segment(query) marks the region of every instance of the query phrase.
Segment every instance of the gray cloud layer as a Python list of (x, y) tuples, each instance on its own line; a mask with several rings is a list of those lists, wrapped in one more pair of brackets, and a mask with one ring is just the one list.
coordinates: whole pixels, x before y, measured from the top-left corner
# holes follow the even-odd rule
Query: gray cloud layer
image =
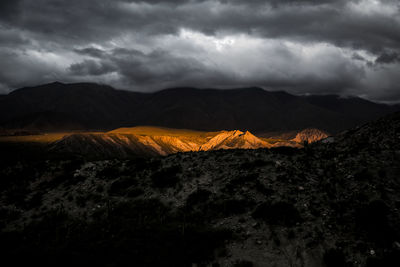
[(119, 88), (141, 91), (150, 91), (175, 86), (219, 87), (260, 86), (273, 90), (286, 90), (293, 93), (332, 93), (357, 95), (380, 101), (400, 101), (399, 79), (400, 67), (400, 3), (396, 0), (271, 0), (267, 1), (211, 0), (171, 1), (149, 0), (144, 1), (124, 0), (109, 1), (105, 0), (1, 0), (0, 8), (0, 94), (22, 86), (33, 85), (58, 80), (67, 82), (88, 81), (107, 83)]

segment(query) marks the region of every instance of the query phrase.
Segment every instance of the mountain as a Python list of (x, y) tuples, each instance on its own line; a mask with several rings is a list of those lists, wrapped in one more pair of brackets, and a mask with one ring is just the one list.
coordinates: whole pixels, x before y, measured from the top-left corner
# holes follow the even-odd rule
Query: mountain
[(85, 124), (76, 116), (66, 113), (51, 111), (43, 111), (39, 112), (30, 113), (25, 115), (9, 121), (3, 124), (3, 127), (10, 129), (25, 129), (31, 131), (39, 131), (43, 130), (48, 131), (54, 131), (77, 130), (82, 130), (86, 129)]
[(235, 131), (223, 131), (218, 134), (212, 138), (206, 143), (200, 146), (199, 150), (208, 151), (208, 150), (229, 149), (251, 149), (264, 148), (271, 147), (271, 144), (261, 140), (247, 131), (245, 133), (237, 130)]
[(80, 155), (85, 157), (98, 158), (126, 158), (134, 156), (163, 156), (180, 152), (219, 150), (222, 149), (250, 149), (267, 148), (283, 146), (301, 147), (306, 137), (310, 143), (320, 140), (327, 136), (320, 133), (323, 133), (315, 129), (307, 135), (304, 131), (298, 134), (305, 138), (298, 140), (278, 140), (259, 138), (247, 131), (243, 132), (238, 130), (231, 131), (209, 132), (151, 127), (135, 127), (131, 128), (122, 128), (104, 133), (80, 133), (68, 134), (56, 141), (50, 144), (50, 151), (60, 154)]
[[(366, 118), (373, 116), (378, 113), (384, 113), (387, 106), (382, 104), (378, 105), (374, 103), (361, 98), (351, 96), (343, 97), (336, 95), (309, 95), (302, 97), (310, 104), (324, 108), (340, 114), (351, 114), (355, 119), (359, 119)], [(362, 110), (362, 112), (359, 111)]]
[(240, 148), (251, 149), (255, 149), (265, 147), (271, 147), (272, 145), (256, 137), (248, 132), (244, 133), (240, 131), (202, 132), (151, 127), (137, 127), (133, 128), (123, 128), (104, 133), (84, 133), (68, 135), (50, 145), (50, 150), (57, 153), (66, 154), (84, 155), (88, 157), (109, 158), (115, 157), (122, 158), (133, 156), (150, 156), (161, 155), (163, 156), (179, 152), (219, 150), (217, 149), (236, 149)]
[[(7, 95), (6, 97), (0, 98), (0, 123), (8, 128), (17, 127), (30, 129), (31, 125), (38, 130), (48, 130), (48, 127), (41, 127), (34, 123), (39, 117), (42, 124), (52, 124), (52, 118), (56, 117), (61, 121), (74, 122), (70, 130), (83, 127), (87, 129), (110, 129), (120, 127), (135, 109), (143, 100), (145, 94), (116, 90), (109, 86), (86, 83), (70, 84), (65, 84), (56, 82), (35, 87), (29, 87), (16, 90)], [(67, 125), (61, 128), (70, 128)]]
[(104, 158), (137, 156), (146, 156), (165, 155), (179, 152), (198, 151), (199, 147), (199, 144), (191, 140), (184, 137), (178, 137), (163, 135), (150, 136), (146, 135), (126, 134), (106, 133), (104, 134), (77, 134), (69, 135), (54, 143), (51, 147), (51, 151), (64, 154), (67, 153), (78, 155), (83, 155)]
[(303, 142), (312, 143), (326, 138), (330, 135), (329, 134), (323, 131), (316, 129), (306, 129), (296, 134), (295, 138), (292, 139), (292, 141), (299, 143), (305, 143)]
[(110, 130), (115, 128), (148, 125), (182, 129), (190, 129), (206, 131), (234, 130), (249, 131), (256, 133), (263, 132), (296, 130), (308, 128), (316, 128), (333, 133), (356, 126), (394, 111), (400, 107), (374, 103), (360, 98), (343, 98), (336, 96), (297, 96), (282, 92), (269, 92), (259, 88), (248, 88), (224, 90), (210, 89), (180, 88), (174, 88), (152, 93), (142, 93), (117, 90), (109, 86), (89, 83), (65, 84), (59, 82), (33, 87), (29, 87), (16, 90), (7, 95), (0, 98), (0, 126), (6, 128), (47, 131), (56, 129), (71, 130), (81, 129), (94, 130)]
[[(12, 266), (208, 266), (278, 266), (337, 267), (342, 266), (379, 267), (400, 267), (400, 112), (357, 127), (306, 146), (302, 149), (283, 148), (250, 150), (237, 150), (225, 149), (171, 154), (164, 157), (117, 159), (62, 158), (26, 159), (26, 152), (11, 160), (8, 152), (0, 148), (0, 154), (6, 154), (6, 159), (0, 161), (0, 247), (3, 254), (2, 262), (12, 262)], [(120, 143), (126, 134), (138, 137), (161, 136), (163, 132), (170, 137), (184, 136), (185, 140), (208, 142), (221, 135), (215, 145), (233, 143), (244, 144), (252, 140), (258, 142), (250, 133), (240, 132), (199, 133), (194, 131), (142, 127), (118, 129), (95, 141), (99, 142), (111, 138), (108, 143)]]
[[(372, 153), (375, 151), (381, 153), (386, 153), (384, 152), (394, 150), (396, 155), (395, 158), (398, 159), (399, 146), (400, 142), (400, 112), (397, 112), (376, 120), (345, 131), (333, 137), (327, 139), (322, 142), (325, 143), (332, 147), (336, 147), (337, 150), (345, 150), (352, 153), (355, 153), (362, 149)], [(400, 169), (397, 168), (398, 173), (400, 174)]]

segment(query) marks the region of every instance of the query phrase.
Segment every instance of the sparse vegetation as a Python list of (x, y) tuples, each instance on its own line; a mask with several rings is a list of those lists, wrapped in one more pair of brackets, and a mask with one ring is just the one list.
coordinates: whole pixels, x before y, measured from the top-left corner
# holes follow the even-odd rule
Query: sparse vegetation
[(337, 249), (327, 249), (329, 250), (325, 251), (323, 258), (324, 262), (327, 267), (346, 267), (350, 265), (346, 263), (345, 256), (341, 250)]
[(152, 174), (151, 179), (153, 186), (159, 188), (173, 187), (179, 182), (179, 178), (178, 175), (181, 171), (181, 167), (179, 165), (175, 165), (173, 166), (164, 168)]
[(253, 263), (251, 261), (245, 260), (237, 260), (239, 261), (235, 262), (233, 266), (236, 267), (253, 267)]
[(252, 214), (254, 218), (263, 220), (267, 223), (275, 225), (279, 225), (288, 226), (288, 227), (293, 226), (297, 223), (301, 222), (302, 220), (298, 210), (293, 206), (295, 205), (285, 202), (277, 202), (273, 203), (265, 202), (256, 207), (256, 208)]
[(273, 161), (266, 161), (261, 159), (257, 159), (253, 161), (247, 161), (242, 163), (240, 166), (241, 169), (252, 170), (254, 170), (256, 168), (262, 167), (274, 164), (271, 162)]
[(280, 266), (306, 266), (310, 261), (319, 266), (351, 267), (400, 266), (400, 220), (399, 145), (396, 141), (398, 131), (392, 129), (399, 121), (392, 122), (373, 139), (369, 139), (370, 146), (365, 148), (365, 142), (356, 142), (356, 149), (352, 147), (353, 140), (363, 135), (368, 136), (373, 124), (343, 137), (338, 136), (334, 144), (309, 144), (306, 149), (245, 150), (194, 152), (148, 159), (121, 159), (88, 161), (66, 158), (7, 160), (0, 163), (0, 247), (4, 260), (12, 260), (13, 265), (70, 266), (194, 266), (262, 266), (266, 262)]
[(111, 183), (111, 185), (108, 191), (109, 195), (123, 195), (127, 193), (129, 188), (137, 185), (138, 183), (138, 181), (133, 177), (123, 177), (119, 178), (115, 181)]

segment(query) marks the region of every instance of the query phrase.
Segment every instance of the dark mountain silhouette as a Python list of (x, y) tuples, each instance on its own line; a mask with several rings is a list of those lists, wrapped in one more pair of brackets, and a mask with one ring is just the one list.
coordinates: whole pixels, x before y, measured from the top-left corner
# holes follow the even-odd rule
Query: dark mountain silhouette
[(24, 116), (19, 117), (16, 119), (6, 122), (3, 126), (7, 128), (16, 129), (21, 129), (21, 128), (42, 130), (43, 129), (49, 131), (77, 130), (84, 130), (85, 128), (79, 118), (71, 114), (67, 113), (47, 111), (42, 111), (28, 114)]
[(226, 130), (248, 130), (254, 132), (293, 130), (309, 128), (316, 128), (334, 133), (374, 119), (399, 109), (400, 107), (374, 103), (360, 98), (341, 98), (337, 96), (296, 96), (283, 92), (269, 92), (259, 88), (249, 88), (225, 90), (185, 88), (176, 88), (164, 90), (154, 93), (142, 93), (117, 90), (109, 86), (89, 83), (65, 84), (57, 82), (40, 86), (19, 89), (5, 96), (0, 98), (0, 125), (6, 128), (31, 128), (36, 130), (73, 129), (90, 129), (107, 130), (127, 126), (150, 125), (174, 128), (203, 130), (207, 131)]
[(59, 117), (63, 114), (65, 120), (69, 122), (74, 121), (77, 125), (92, 129), (116, 128), (123, 123), (126, 118), (130, 116), (129, 112), (133, 112), (143, 101), (144, 94), (116, 90), (108, 86), (88, 83), (70, 84), (63, 84), (58, 82), (35, 87), (31, 87), (19, 89), (11, 93), (4, 98), (0, 98), (0, 122), (5, 125), (24, 127), (32, 123), (25, 118), (31, 117), (32, 122), (46, 114), (49, 119), (49, 123), (52, 121), (51, 117)]

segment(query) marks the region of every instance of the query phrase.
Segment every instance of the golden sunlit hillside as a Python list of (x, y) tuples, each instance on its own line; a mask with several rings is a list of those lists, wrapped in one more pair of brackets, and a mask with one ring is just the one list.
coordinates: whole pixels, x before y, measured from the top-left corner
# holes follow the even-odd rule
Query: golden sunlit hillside
[(28, 135), (8, 136), (0, 136), (0, 142), (16, 142), (16, 143), (20, 142), (24, 142), (45, 143), (50, 143), (61, 139), (66, 136), (71, 134), (71, 132), (64, 132), (62, 133), (50, 133), (40, 134)]
[[(129, 151), (134, 150), (136, 154), (142, 155), (148, 154), (150, 149), (151, 154), (167, 155), (178, 152), (224, 149), (229, 149), (242, 148), (246, 149), (267, 148), (281, 146), (301, 147), (302, 143), (295, 140), (295, 139), (269, 138), (255, 136), (248, 132), (237, 131), (228, 131), (210, 132), (149, 126), (136, 126), (138, 127), (120, 128), (107, 132), (86, 132), (78, 131), (68, 132), (24, 134), (4, 136), (0, 136), (0, 142), (5, 143), (35, 143), (45, 145), (53, 144), (57, 147), (62, 146), (64, 150), (71, 152), (79, 151), (89, 143), (90, 143), (98, 149), (104, 151), (104, 146), (118, 148), (122, 151), (128, 149)], [(302, 135), (302, 141), (316, 141), (328, 136), (319, 134), (319, 130), (314, 129), (313, 131), (308, 130), (307, 132), (302, 131), (298, 133)]]
[(203, 136), (207, 137), (210, 136), (214, 136), (219, 133), (217, 132), (209, 132), (192, 130), (184, 129), (177, 129), (161, 127), (149, 126), (139, 126), (135, 127), (130, 127), (120, 128), (107, 132), (110, 133), (126, 134), (147, 135), (154, 136), (158, 135), (167, 136)]
[(106, 134), (116, 134), (150, 136), (161, 136), (182, 137), (187, 138), (204, 139), (211, 138), (218, 134), (218, 132), (208, 132), (191, 130), (183, 129), (175, 129), (162, 127), (146, 126), (139, 126), (133, 127), (120, 128), (107, 132), (91, 132), (83, 131), (61, 132), (37, 133), (32, 134), (8, 135), (0, 136), (0, 142), (28, 142), (47, 143), (51, 143), (60, 140), (64, 137), (75, 134), (97, 134), (101, 135)]

